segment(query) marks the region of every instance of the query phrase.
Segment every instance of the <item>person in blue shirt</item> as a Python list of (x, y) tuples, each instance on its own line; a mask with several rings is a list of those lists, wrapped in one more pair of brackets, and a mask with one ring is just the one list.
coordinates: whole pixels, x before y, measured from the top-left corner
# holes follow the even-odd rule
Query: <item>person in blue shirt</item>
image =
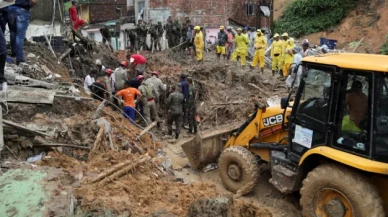
[(187, 78), (188, 77), (184, 74), (181, 74), (180, 77), (181, 80), (180, 83), (182, 87), (182, 89), (181, 93), (182, 93), (184, 97), (183, 110), (183, 120), (182, 124), (183, 126), (187, 123), (188, 119), (187, 118), (188, 110), (188, 106), (187, 101), (189, 94), (189, 86), (186, 80)]
[(37, 2), (37, 0), (16, 0), (14, 5), (8, 6), (8, 22), (10, 33), (11, 46), (12, 56), (16, 57), (16, 61), (17, 65), (21, 62), (25, 62), (24, 55), (24, 41), (26, 37), (26, 32), (28, 27), (31, 14), (30, 10)]

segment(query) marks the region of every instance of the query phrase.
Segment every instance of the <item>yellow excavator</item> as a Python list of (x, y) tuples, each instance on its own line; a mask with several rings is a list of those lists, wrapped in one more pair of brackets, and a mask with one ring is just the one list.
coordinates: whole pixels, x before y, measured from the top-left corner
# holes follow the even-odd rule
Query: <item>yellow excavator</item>
[(341, 53), (304, 57), (302, 63), (295, 68), (299, 75), (295, 77), (294, 85), (288, 96), (281, 99), (279, 105), (268, 107), (259, 104), (245, 123), (239, 127), (229, 126), (216, 130), (198, 133), (196, 137), (181, 146), (189, 160), (191, 167), (199, 169), (218, 160), (218, 169), (223, 183), (228, 190), (243, 195), (253, 190), (260, 175), (259, 164), (266, 163), (270, 166), (271, 174), (270, 182), (281, 192), (286, 194), (299, 191), (301, 196), (300, 202), (303, 216), (308, 217), (386, 217), (388, 210), (388, 56), (378, 55)]

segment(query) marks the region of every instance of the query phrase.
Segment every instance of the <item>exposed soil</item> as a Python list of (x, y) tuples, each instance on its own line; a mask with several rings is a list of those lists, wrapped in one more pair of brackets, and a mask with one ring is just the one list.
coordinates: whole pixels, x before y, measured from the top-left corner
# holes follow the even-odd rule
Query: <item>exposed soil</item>
[(338, 40), (337, 48), (344, 48), (349, 52), (353, 51), (356, 43), (363, 39), (363, 41), (355, 52), (366, 53), (380, 53), (380, 47), (385, 41), (385, 37), (388, 32), (388, 9), (386, 1), (376, 0), (372, 0), (370, 1), (360, 1), (356, 9), (352, 10), (348, 15), (338, 26), (334, 26), (326, 31), (313, 34), (307, 36), (310, 42), (319, 44), (319, 38), (322, 37)]

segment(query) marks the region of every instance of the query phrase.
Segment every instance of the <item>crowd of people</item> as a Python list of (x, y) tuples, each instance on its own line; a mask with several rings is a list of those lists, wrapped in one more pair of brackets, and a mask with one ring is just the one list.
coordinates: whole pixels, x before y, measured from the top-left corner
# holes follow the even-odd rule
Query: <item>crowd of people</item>
[(175, 138), (179, 137), (181, 127), (187, 124), (189, 127), (189, 133), (197, 133), (197, 123), (195, 120), (196, 111), (195, 106), (195, 91), (192, 84), (192, 79), (184, 74), (180, 75), (180, 81), (174, 88), (176, 89), (167, 97), (165, 97), (167, 93), (167, 87), (159, 77), (159, 72), (155, 71), (151, 72), (150, 76), (145, 74), (147, 59), (140, 54), (134, 53), (128, 53), (125, 61), (119, 62), (117, 68), (113, 69), (104, 67), (100, 60), (96, 61), (96, 65), (85, 78), (84, 83), (85, 92), (98, 100), (106, 102), (114, 108), (122, 110), (124, 117), (128, 119), (132, 124), (136, 124), (134, 120), (138, 117), (138, 121), (146, 126), (156, 121), (158, 127), (161, 127), (161, 121), (158, 115), (158, 111), (165, 109), (167, 113), (167, 122), (169, 136), (173, 134), (173, 124), (175, 124)]

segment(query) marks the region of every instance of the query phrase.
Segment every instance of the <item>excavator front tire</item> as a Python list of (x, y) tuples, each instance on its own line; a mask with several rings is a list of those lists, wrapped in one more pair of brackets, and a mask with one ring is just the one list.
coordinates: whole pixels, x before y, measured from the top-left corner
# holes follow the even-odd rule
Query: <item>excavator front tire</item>
[(234, 146), (228, 148), (224, 150), (220, 157), (218, 162), (218, 166), (220, 173), (221, 178), (224, 185), (230, 192), (236, 193), (240, 190), (239, 194), (244, 195), (250, 193), (258, 182), (260, 172), (256, 158), (249, 150), (243, 147), (239, 146)]
[(377, 188), (368, 181), (369, 180), (357, 171), (341, 165), (331, 164), (324, 164), (316, 168), (309, 173), (303, 182), (303, 186), (300, 191), (301, 196), (300, 203), (303, 209), (302, 213), (304, 217), (314, 217), (321, 216), (334, 217), (338, 216), (351, 217), (385, 217), (383, 206), (383, 202), (378, 193)]

